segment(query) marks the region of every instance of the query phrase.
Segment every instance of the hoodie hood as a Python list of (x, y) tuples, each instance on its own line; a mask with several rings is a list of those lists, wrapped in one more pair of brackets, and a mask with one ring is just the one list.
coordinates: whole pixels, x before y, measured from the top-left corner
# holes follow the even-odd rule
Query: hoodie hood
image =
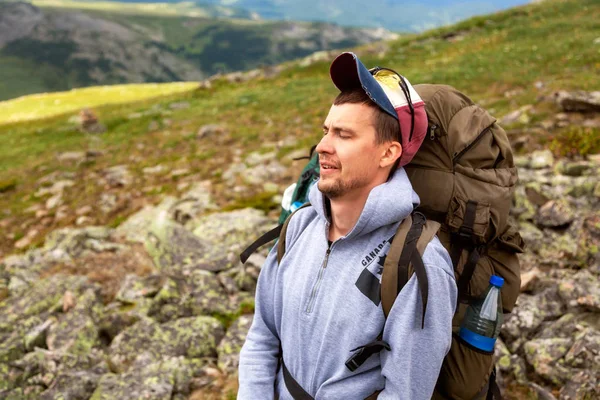
[[(368, 197), (362, 212), (356, 224), (344, 238), (356, 237), (370, 233), (379, 227), (402, 221), (405, 218), (419, 205), (420, 200), (416, 192), (414, 191), (406, 173), (403, 168), (398, 168), (390, 180), (372, 189)], [(323, 219), (329, 226), (330, 222), (327, 214), (324, 195), (318, 188), (318, 180), (317, 184), (313, 185), (309, 194), (309, 200), (319, 218)]]

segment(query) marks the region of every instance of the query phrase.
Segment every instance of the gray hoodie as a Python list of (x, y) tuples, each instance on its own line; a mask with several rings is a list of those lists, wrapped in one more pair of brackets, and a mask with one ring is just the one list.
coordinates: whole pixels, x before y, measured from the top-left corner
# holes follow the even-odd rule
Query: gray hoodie
[[(379, 290), (383, 263), (391, 240), (400, 222), (413, 211), (420, 201), (401, 167), (389, 181), (373, 189), (356, 224), (348, 234), (338, 239), (329, 247), (327, 237), (329, 226), (323, 196), (315, 184), (308, 195), (312, 206), (298, 211), (291, 220), (287, 231), (285, 256), (278, 266), (275, 246), (270, 253), (259, 275), (256, 297), (255, 316), (240, 355), (238, 400), (273, 399), (276, 391), (281, 400), (293, 399), (285, 387), (281, 369), (277, 370), (280, 343), (286, 367), (304, 389), (316, 399), (363, 399), (381, 388), (379, 399), (430, 399), (444, 358), (451, 345), (451, 322), (455, 309), (457, 290), (449, 255), (436, 236), (427, 246), (423, 258), (429, 281), (429, 295), (424, 329), (421, 329), (422, 303), (415, 274), (397, 297), (386, 323), (379, 296)], [(392, 348), (372, 356), (353, 373), (344, 364), (354, 349), (375, 340), (384, 327), (383, 338)]]

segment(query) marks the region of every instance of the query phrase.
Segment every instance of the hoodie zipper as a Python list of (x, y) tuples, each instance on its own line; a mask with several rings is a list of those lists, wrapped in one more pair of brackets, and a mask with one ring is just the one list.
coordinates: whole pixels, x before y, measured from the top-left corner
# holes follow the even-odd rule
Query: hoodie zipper
[(326, 254), (318, 274), (317, 281), (311, 291), (311, 293), (306, 310), (306, 313), (311, 314), (312, 310), (316, 296), (322, 280), (322, 277), (327, 266), (329, 256), (331, 252), (331, 246), (327, 250)]

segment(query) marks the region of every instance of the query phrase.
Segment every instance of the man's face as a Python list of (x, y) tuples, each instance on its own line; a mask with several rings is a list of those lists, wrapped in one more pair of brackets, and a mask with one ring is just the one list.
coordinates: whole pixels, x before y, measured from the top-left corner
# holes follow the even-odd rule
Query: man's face
[(376, 130), (374, 125), (375, 115), (373, 108), (363, 104), (355, 104), (348, 103), (332, 106), (323, 126), (324, 136), (316, 148), (319, 154), (320, 166), (320, 180), (317, 187), (329, 198), (334, 199), (349, 196), (354, 197), (368, 194), (372, 188), (384, 182), (387, 178), (387, 172), (380, 167), (380, 160), (385, 151), (385, 146), (376, 144)]

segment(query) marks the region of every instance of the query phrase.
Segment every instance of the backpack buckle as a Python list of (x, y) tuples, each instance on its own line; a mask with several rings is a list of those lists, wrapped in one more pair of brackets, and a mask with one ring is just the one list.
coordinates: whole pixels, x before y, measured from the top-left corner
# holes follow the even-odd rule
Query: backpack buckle
[(380, 340), (375, 341), (363, 346), (350, 350), (354, 352), (347, 360), (345, 364), (348, 369), (353, 372), (357, 369), (372, 355), (379, 352), (384, 349), (391, 350), (391, 348), (387, 342)]

